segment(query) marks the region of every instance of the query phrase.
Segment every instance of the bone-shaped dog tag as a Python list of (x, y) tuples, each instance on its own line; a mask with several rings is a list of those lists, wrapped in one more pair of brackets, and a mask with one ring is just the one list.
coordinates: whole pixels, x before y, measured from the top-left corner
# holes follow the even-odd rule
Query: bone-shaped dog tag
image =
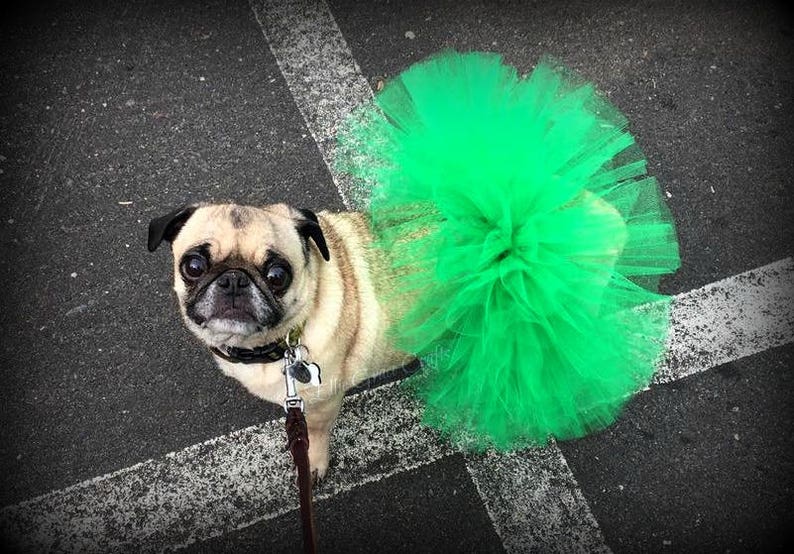
[(315, 386), (319, 386), (321, 384), (320, 369), (318, 365), (314, 363), (307, 363), (301, 360), (297, 360), (287, 367), (287, 371), (290, 376), (302, 383), (309, 383)]
[(287, 374), (296, 380), (302, 383), (308, 383), (311, 379), (311, 374), (305, 362), (299, 360), (292, 363), (286, 368)]

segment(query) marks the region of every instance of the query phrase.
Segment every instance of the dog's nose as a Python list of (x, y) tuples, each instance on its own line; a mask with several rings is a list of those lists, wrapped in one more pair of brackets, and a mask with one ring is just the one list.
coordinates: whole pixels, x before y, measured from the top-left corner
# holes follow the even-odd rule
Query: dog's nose
[(237, 270), (229, 270), (222, 274), (217, 281), (218, 286), (228, 292), (228, 294), (235, 295), (238, 290), (250, 286), (250, 280), (248, 276), (245, 272)]

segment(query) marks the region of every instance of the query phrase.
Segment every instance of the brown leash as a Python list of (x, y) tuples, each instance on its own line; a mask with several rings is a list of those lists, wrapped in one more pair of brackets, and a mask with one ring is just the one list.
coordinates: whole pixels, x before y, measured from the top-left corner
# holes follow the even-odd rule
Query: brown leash
[(298, 472), (297, 480), (299, 491), (300, 511), (303, 533), (304, 553), (313, 554), (317, 553), (316, 535), (312, 502), (312, 480), (308, 457), (308, 450), (309, 444), (307, 426), (301, 405), (287, 406), (286, 427), (288, 442), (287, 447), (291, 454)]
[(309, 442), (307, 425), (304, 413), (304, 401), (297, 393), (296, 381), (320, 386), (320, 368), (315, 364), (306, 362), (303, 358), (305, 348), (301, 347), (299, 337), (295, 344), (291, 344), (289, 333), (285, 341), (287, 347), (284, 354), (284, 367), (283, 372), (285, 377), (286, 395), (284, 406), (286, 413), (286, 430), (288, 442), (287, 447), (291, 454), (298, 473), (297, 481), (299, 492), (300, 514), (302, 524), (304, 552), (308, 554), (315, 554), (317, 550), (316, 534), (312, 501), (312, 478), (308, 456)]

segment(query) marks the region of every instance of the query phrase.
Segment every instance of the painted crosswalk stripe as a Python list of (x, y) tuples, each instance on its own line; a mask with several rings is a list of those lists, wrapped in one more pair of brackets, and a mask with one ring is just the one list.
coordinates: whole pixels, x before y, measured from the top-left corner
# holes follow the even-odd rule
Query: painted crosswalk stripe
[[(372, 90), (360, 70), (326, 2), (307, 0), (251, 0), (251, 7), (298, 107), (327, 165), (331, 168), (334, 157), (336, 131), (339, 124), (350, 111), (372, 97)], [(343, 203), (350, 208), (350, 182), (348, 177), (330, 170)]]
[(707, 369), (794, 341), (794, 316), (791, 308), (794, 304), (794, 259), (786, 258), (765, 266), (718, 281), (687, 293), (676, 296), (672, 312), (672, 330), (669, 338), (666, 358), (653, 380), (657, 383), (670, 382)]
[(506, 552), (583, 553), (610, 553), (602, 534), (585, 498), (559, 447), (554, 443), (544, 448), (504, 454), (491, 453), (466, 455), (467, 469), (483, 501), (497, 533), (500, 537)]
[[(127, 547), (144, 553), (172, 548), (218, 536), (282, 514), (296, 507), (289, 460), (283, 450), (283, 419), (245, 429), (57, 491), (0, 510), (0, 534), (35, 551), (106, 551)], [(607, 551), (597, 525), (559, 449), (553, 445), (544, 450), (466, 458), (469, 471), (508, 552), (553, 550), (567, 544), (565, 551)], [(336, 464), (317, 495), (319, 500), (430, 463), (454, 453), (429, 430), (419, 425), (418, 408), (394, 383), (347, 398), (331, 442)], [(785, 291), (794, 289), (794, 261), (789, 258), (675, 297), (691, 313), (701, 314), (713, 307), (711, 290), (720, 290), (719, 296), (746, 300), (771, 299), (758, 312), (737, 301), (710, 324), (720, 328), (718, 335), (732, 329), (763, 328), (767, 338), (753, 341), (754, 346), (736, 350), (726, 341), (724, 350), (705, 358), (721, 363), (794, 341), (794, 303), (779, 302), (781, 297), (758, 289)], [(711, 334), (694, 337), (684, 330), (691, 322), (677, 320), (673, 327), (671, 348), (707, 351), (714, 348)], [(709, 369), (699, 358), (693, 366), (670, 374), (666, 381)], [(505, 495), (500, 484), (514, 479), (513, 494)]]
[[(97, 552), (132, 550), (139, 552), (158, 552), (165, 548), (177, 548), (271, 519), (297, 508), (291, 461), (285, 450), (284, 420), (280, 419), (234, 432), (143, 463), (14, 505), (0, 509), (0, 534), (28, 551)], [(418, 424), (418, 408), (393, 383), (347, 398), (332, 444), (335, 460), (334, 477), (325, 480), (315, 495), (321, 500), (369, 482), (430, 463), (453, 452), (432, 433)]]

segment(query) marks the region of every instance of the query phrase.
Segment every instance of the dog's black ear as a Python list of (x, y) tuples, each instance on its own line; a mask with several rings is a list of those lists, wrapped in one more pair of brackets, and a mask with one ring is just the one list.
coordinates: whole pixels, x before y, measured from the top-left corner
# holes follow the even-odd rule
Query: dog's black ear
[(330, 260), (330, 255), (325, 238), (317, 217), (315, 213), (307, 209), (301, 208), (297, 210), (305, 218), (297, 224), (297, 230), (300, 236), (307, 240), (312, 239), (316, 245), (326, 262)]
[(163, 240), (170, 242), (174, 240), (185, 223), (196, 210), (198, 206), (186, 206), (177, 209), (163, 216), (151, 220), (149, 224), (148, 233), (148, 250), (152, 252), (156, 250)]

